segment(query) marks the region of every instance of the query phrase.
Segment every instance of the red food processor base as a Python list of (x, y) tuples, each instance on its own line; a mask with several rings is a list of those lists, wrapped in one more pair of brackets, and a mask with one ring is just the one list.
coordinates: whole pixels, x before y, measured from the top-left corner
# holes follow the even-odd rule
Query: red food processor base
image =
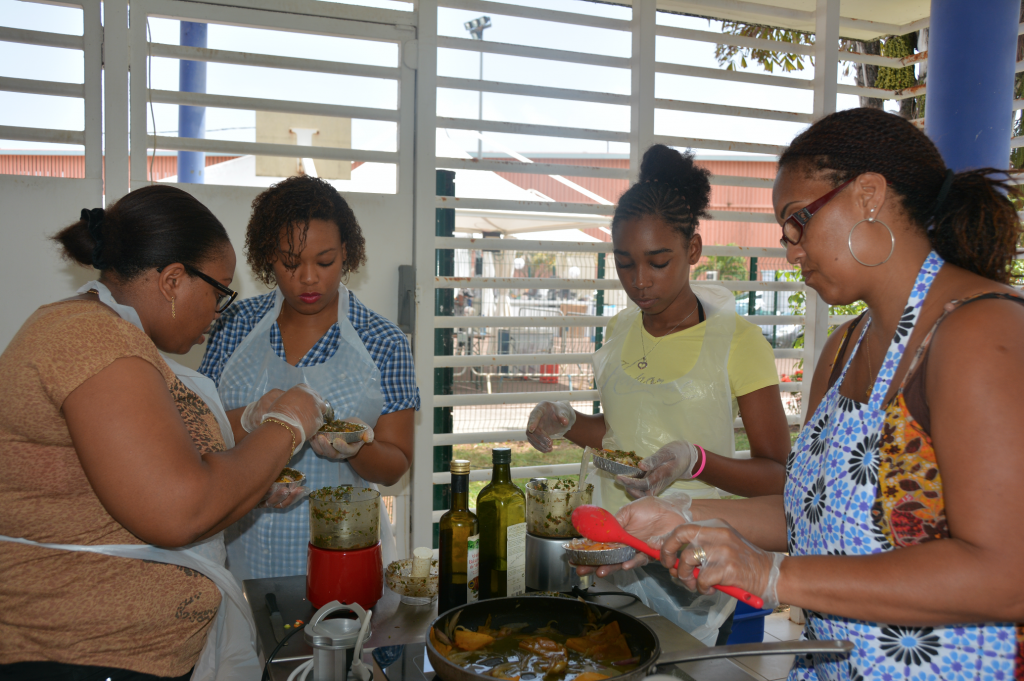
[(310, 543), (308, 547), (307, 562), (306, 597), (316, 609), (334, 600), (347, 604), (357, 603), (366, 610), (371, 610), (382, 596), (384, 583), (381, 545), (379, 541), (373, 546), (356, 550), (335, 550), (319, 548)]

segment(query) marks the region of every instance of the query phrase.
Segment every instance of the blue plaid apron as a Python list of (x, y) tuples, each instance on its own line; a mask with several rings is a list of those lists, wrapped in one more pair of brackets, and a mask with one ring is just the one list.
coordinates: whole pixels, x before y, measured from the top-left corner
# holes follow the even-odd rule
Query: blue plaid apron
[[(372, 426), (376, 424), (384, 405), (380, 372), (348, 318), (349, 294), (346, 286), (340, 285), (338, 300), (338, 324), (341, 336), (337, 351), (321, 365), (300, 368), (290, 365), (276, 354), (270, 340), (271, 329), (279, 316), (284, 299), (279, 289), (275, 290), (275, 305), (242, 341), (226, 364), (219, 385), (219, 392), (227, 410), (241, 408), (274, 388), (286, 390), (304, 381), (330, 402), (338, 418), (358, 417)], [(237, 523), (229, 548), (229, 559), (233, 573), (254, 579), (305, 574), (309, 536), (309, 502), (305, 500), (285, 509), (255, 509)], [(307, 442), (289, 465), (305, 474), (308, 488), (314, 489), (345, 484), (376, 488), (358, 475), (349, 463), (328, 460), (316, 455)], [(389, 519), (382, 503), (380, 528), (384, 566), (397, 558), (396, 549)], [(236, 565), (241, 552), (232, 549), (236, 541), (243, 548), (246, 567)]]

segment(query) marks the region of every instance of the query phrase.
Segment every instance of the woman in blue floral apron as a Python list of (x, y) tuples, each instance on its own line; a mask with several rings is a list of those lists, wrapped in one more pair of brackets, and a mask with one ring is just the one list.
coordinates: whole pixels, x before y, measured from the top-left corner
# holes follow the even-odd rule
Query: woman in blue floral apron
[[(715, 584), (735, 585), (763, 596), (767, 604), (789, 603), (807, 609), (806, 639), (847, 639), (855, 645), (851, 655), (798, 657), (790, 679), (1024, 679), (1024, 626), (1024, 545), (1019, 523), (1024, 514), (1024, 469), (1021, 383), (1024, 379), (1024, 304), (1017, 291), (1006, 285), (1020, 230), (1018, 216), (993, 168), (954, 174), (926, 136), (900, 117), (873, 109), (853, 109), (828, 116), (797, 137), (781, 158), (773, 198), (789, 260), (801, 267), (806, 282), (830, 304), (868, 303), (865, 314), (836, 331), (826, 344), (809, 393), (809, 417), (788, 461), (785, 495), (739, 501), (693, 501), (692, 521), (643, 499), (623, 509), (619, 519), (651, 536), (687, 522), (651, 543), (661, 547), (664, 564), (680, 555), (687, 567), (679, 572), (685, 585), (705, 591)], [(704, 566), (697, 581), (691, 575), (696, 565)]]

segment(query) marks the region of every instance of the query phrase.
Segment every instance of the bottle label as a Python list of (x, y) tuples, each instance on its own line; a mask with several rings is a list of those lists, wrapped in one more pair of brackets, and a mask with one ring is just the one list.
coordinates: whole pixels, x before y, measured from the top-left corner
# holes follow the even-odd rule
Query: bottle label
[(507, 542), (506, 546), (507, 566), (507, 597), (522, 595), (526, 591), (525, 568), (526, 559), (525, 552), (526, 522), (507, 527)]
[(480, 535), (469, 536), (467, 544), (467, 603), (473, 603), (479, 601), (479, 553)]

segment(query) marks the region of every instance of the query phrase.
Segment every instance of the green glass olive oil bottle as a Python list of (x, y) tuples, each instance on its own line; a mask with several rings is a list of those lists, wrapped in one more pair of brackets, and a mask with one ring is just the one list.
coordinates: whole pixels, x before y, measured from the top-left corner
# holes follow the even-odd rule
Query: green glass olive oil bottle
[(477, 517), (468, 507), (470, 460), (453, 460), (450, 465), (451, 475), (451, 509), (441, 516), (439, 523), (439, 559), (438, 612), (442, 613), (455, 607), (479, 600), (479, 525)]
[(511, 448), (493, 448), (492, 453), (493, 470), (491, 482), (481, 490), (477, 498), (476, 512), (480, 522), (480, 599), (520, 595), (525, 592), (525, 540), (526, 534), (525, 511), (525, 493), (512, 483), (510, 471)]

